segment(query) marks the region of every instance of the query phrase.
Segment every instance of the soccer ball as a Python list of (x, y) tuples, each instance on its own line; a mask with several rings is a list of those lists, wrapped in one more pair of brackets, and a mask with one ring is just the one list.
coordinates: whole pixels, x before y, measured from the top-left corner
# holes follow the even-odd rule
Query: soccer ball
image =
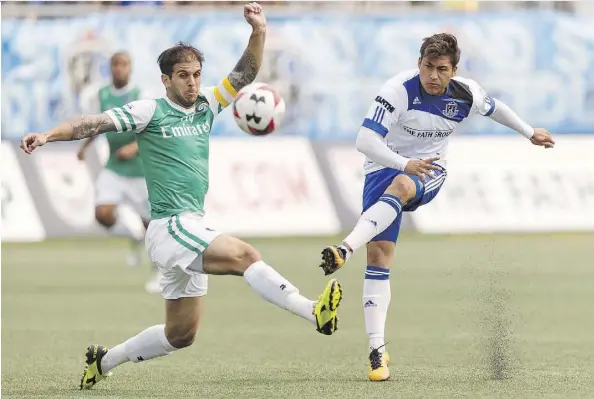
[(285, 102), (278, 92), (270, 86), (264, 83), (252, 83), (239, 91), (233, 102), (233, 115), (238, 126), (244, 131), (252, 135), (259, 136), (269, 134), (278, 129), (283, 119), (285, 111)]

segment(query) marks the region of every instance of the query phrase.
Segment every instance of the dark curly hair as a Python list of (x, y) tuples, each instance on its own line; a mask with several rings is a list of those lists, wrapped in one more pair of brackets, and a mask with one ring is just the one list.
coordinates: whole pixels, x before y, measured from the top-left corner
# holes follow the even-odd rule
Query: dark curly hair
[(454, 35), (447, 33), (439, 33), (423, 39), (423, 43), (420, 49), (420, 54), (421, 58), (434, 58), (442, 56), (449, 56), (454, 69), (459, 62), (461, 53), (456, 37)]

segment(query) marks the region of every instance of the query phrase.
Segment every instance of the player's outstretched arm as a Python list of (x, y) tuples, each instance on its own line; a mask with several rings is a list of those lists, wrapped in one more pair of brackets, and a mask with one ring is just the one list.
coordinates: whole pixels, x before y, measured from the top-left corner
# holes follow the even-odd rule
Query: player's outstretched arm
[(41, 133), (31, 133), (24, 136), (21, 142), (21, 147), (25, 153), (30, 154), (34, 149), (48, 143), (46, 142), (79, 140), (85, 138), (92, 137), (98, 134), (110, 131), (115, 131), (116, 127), (111, 118), (106, 114), (99, 114), (97, 115), (85, 115), (68, 122), (63, 123), (52, 129), (47, 132)]
[(244, 16), (246, 20), (253, 28), (247, 47), (241, 57), (232, 71), (228, 76), (228, 80), (237, 92), (247, 85), (253, 82), (260, 69), (262, 63), (265, 40), (266, 28), (266, 19), (262, 7), (257, 3), (253, 2), (244, 6)]
[(519, 117), (507, 104), (488, 95), (485, 91), (476, 81), (470, 79), (456, 78), (468, 85), (473, 95), (473, 109), (476, 114), (488, 117), (500, 124), (516, 131), (531, 141), (532, 144), (549, 148), (553, 148), (555, 143), (551, 135), (546, 129), (540, 128), (533, 128)]
[(546, 129), (540, 128), (533, 128), (525, 122), (507, 105), (500, 100), (494, 99), (494, 108), (492, 112), (489, 116), (493, 120), (500, 124), (510, 128), (518, 132), (531, 141), (535, 145), (542, 146), (546, 148), (553, 148), (555, 143), (550, 133)]

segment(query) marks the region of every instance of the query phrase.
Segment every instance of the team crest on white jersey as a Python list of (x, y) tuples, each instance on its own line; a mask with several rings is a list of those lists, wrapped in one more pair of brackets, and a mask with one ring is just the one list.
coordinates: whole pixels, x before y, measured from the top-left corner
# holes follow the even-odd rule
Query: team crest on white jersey
[(443, 115), (448, 118), (452, 118), (456, 116), (459, 111), (456, 102), (453, 102), (453, 101), (446, 104), (445, 108), (442, 112)]

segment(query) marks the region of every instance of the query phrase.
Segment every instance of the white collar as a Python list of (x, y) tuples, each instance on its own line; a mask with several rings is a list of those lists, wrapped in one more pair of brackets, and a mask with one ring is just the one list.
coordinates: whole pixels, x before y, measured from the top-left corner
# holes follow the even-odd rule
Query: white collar
[(195, 108), (193, 105), (193, 107), (189, 109), (181, 106), (182, 105), (177, 104), (172, 101), (166, 96), (164, 97), (163, 97), (170, 106), (175, 109), (186, 114), (190, 114), (195, 112)]
[(115, 95), (122, 95), (132, 90), (133, 89), (133, 85), (130, 83), (128, 83), (128, 84), (120, 88), (116, 88), (113, 84), (111, 84), (110, 89), (112, 94)]

